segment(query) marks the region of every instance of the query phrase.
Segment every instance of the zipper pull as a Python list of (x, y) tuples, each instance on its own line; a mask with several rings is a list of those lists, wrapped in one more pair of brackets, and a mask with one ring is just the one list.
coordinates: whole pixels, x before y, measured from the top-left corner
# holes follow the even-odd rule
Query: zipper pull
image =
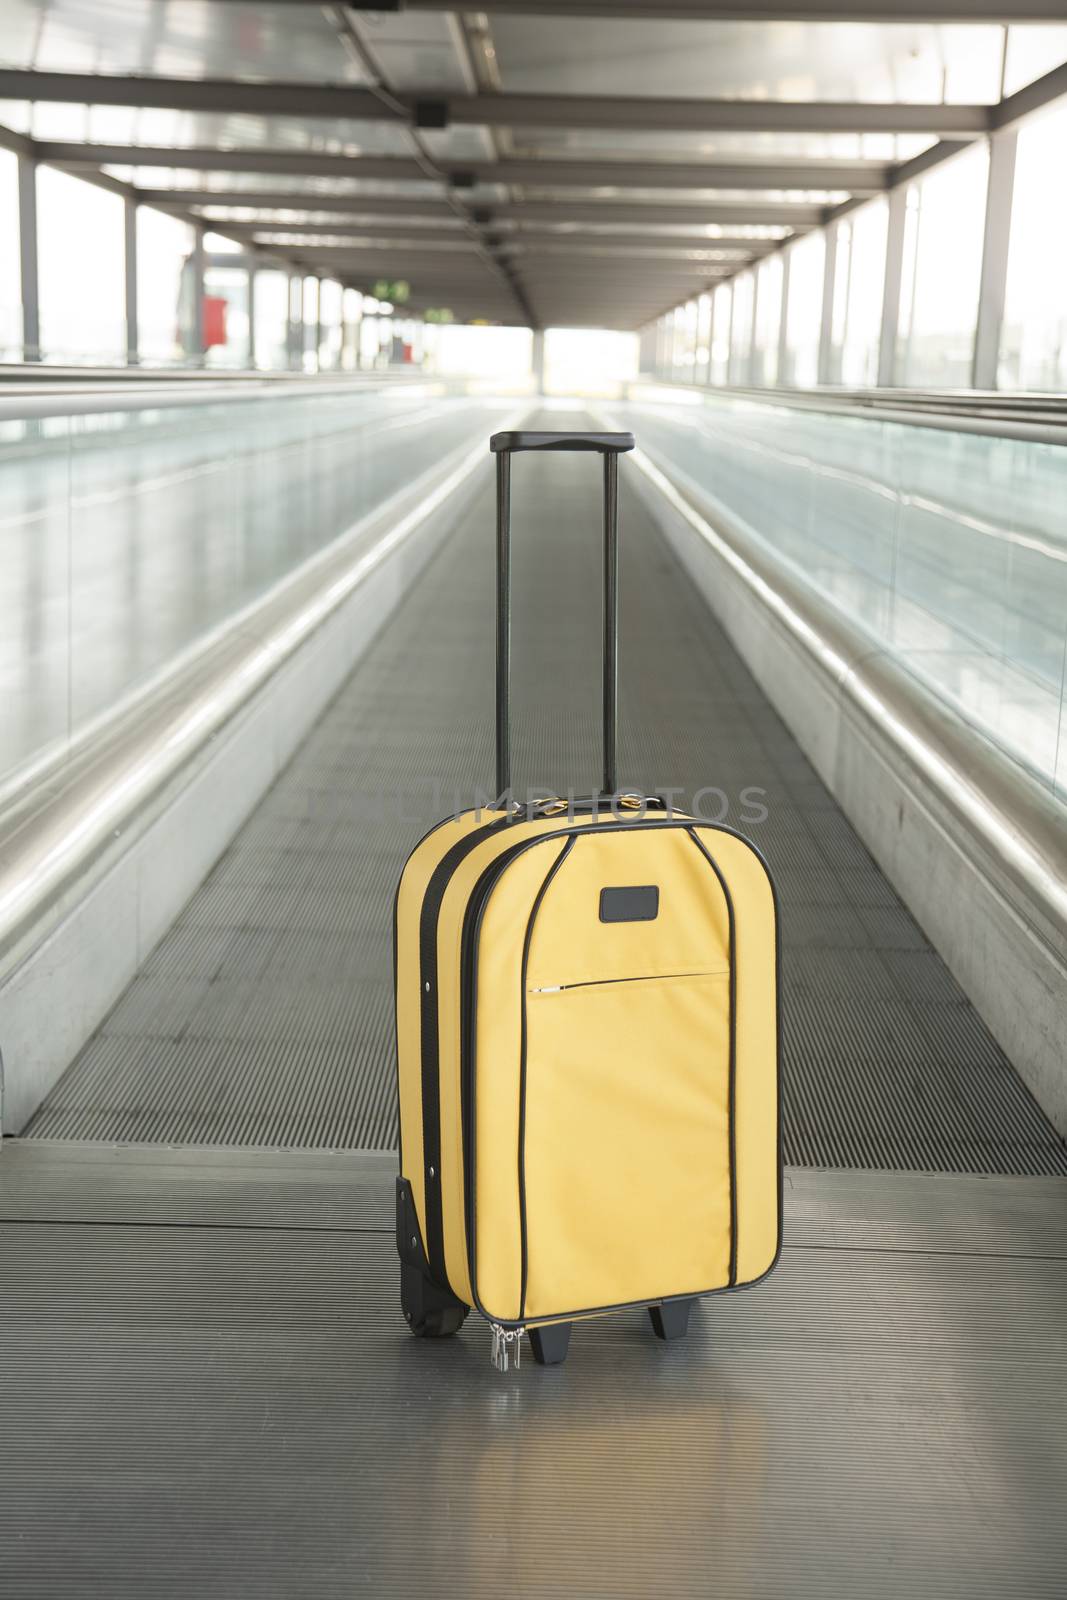
[(512, 1345), (514, 1345), (515, 1370), (521, 1370), (521, 1344), (524, 1328), (506, 1329), (498, 1324), (491, 1324), (492, 1336), (491, 1365), (497, 1370), (505, 1374), (509, 1369)]

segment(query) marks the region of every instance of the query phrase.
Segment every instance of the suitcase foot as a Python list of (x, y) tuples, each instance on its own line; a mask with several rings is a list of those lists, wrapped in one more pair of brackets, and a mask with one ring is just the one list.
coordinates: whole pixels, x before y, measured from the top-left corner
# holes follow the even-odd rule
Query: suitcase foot
[(572, 1323), (564, 1322), (534, 1328), (529, 1331), (530, 1342), (535, 1361), (541, 1366), (561, 1364), (567, 1357), (572, 1328)]
[(655, 1336), (662, 1341), (673, 1341), (686, 1337), (691, 1310), (696, 1302), (695, 1297), (662, 1302), (648, 1307), (649, 1316)]
[(402, 1262), (401, 1269), (401, 1306), (412, 1334), (419, 1338), (446, 1338), (458, 1333), (468, 1315), (469, 1307), (429, 1280), (418, 1268)]

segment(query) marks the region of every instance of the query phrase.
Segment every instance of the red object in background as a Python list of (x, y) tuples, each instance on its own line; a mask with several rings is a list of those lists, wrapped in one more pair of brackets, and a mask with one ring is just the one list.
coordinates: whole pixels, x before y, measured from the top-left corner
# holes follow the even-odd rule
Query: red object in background
[(226, 313), (227, 303), (224, 297), (204, 295), (203, 300), (203, 341), (205, 349), (215, 346), (225, 345), (227, 341), (226, 322)]
[(403, 347), (402, 360), (404, 364), (412, 364), (414, 360), (413, 346), (409, 343), (404, 343)]

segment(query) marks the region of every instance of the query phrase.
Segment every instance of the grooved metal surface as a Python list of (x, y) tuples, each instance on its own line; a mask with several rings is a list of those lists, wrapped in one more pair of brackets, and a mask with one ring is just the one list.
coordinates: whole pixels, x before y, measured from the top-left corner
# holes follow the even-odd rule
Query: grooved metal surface
[[(489, 491), (429, 568), (291, 764), (30, 1125), (28, 1137), (282, 1148), (387, 1149), (396, 1144), (390, 973), (392, 893), (405, 855), (434, 819), (487, 793), (492, 780), (493, 508)], [(680, 799), (746, 830), (767, 854), (780, 891), (784, 943), (785, 1148), (788, 1161), (816, 1166), (1030, 1174), (1067, 1172), (1067, 1151), (681, 572), (641, 501), (629, 491), (623, 462), (621, 481), (620, 779), (625, 786), (678, 790)], [(514, 471), (514, 773), (516, 788), (591, 790), (599, 772), (600, 474), (592, 457), (518, 457)]]
[(172, 1148), (155, 1145), (114, 1145), (22, 1139), (7, 1141), (0, 1152), (0, 1221), (83, 1223), (334, 1231), (369, 1229), (388, 1232), (394, 1225), (395, 1156), (391, 1152), (245, 1151), (224, 1147)]
[[(0, 1221), (0, 1393), (4, 1595), (13, 1600), (144, 1600), (325, 1600), (430, 1594), (626, 1600), (635, 1596), (935, 1600), (1061, 1600), (1067, 1553), (1067, 1386), (1067, 1247), (1063, 1180), (795, 1172), (787, 1175), (785, 1252), (777, 1273), (755, 1292), (705, 1299), (683, 1344), (660, 1346), (637, 1312), (579, 1324), (564, 1368), (493, 1372), (486, 1324), (473, 1316), (454, 1341), (412, 1341), (398, 1312), (389, 1158), (158, 1152), (159, 1197), (204, 1183), (200, 1201), (177, 1199), (196, 1226), (167, 1227), (136, 1209), (152, 1195), (151, 1151), (93, 1151), (29, 1141), (0, 1151), (0, 1219), (22, 1204), (23, 1222)], [(336, 1173), (346, 1159), (351, 1190), (380, 1197), (339, 1229)], [(222, 1175), (250, 1201), (241, 1226)], [(115, 1207), (109, 1224), (98, 1220), (102, 1195)]]

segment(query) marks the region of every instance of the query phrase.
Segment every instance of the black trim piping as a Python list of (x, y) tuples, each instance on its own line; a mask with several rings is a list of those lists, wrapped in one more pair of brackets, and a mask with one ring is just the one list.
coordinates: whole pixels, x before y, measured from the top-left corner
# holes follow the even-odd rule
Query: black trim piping
[(526, 1076), (527, 1066), (527, 996), (526, 981), (534, 924), (546, 892), (576, 843), (576, 836), (572, 835), (554, 860), (539, 889), (532, 905), (525, 932), (521, 968), (521, 1027), (519, 1093), (518, 1148), (518, 1171), (521, 1263), (519, 1317), (521, 1321), (524, 1316), (528, 1273), (528, 1248), (525, 1167)]
[(734, 905), (725, 877), (710, 853), (700, 840), (694, 828), (690, 827), (686, 832), (714, 872), (724, 896), (728, 916), (729, 1012), (728, 1081), (728, 1149), (730, 1205), (729, 1288), (736, 1285), (738, 1233), (736, 1166), (736, 938)]
[(429, 838), (454, 818), (446, 817), (432, 825), (415, 843), (404, 860), (392, 902), (392, 954), (394, 1017), (394, 1073), (396, 1096), (398, 1136), (398, 1168), (402, 1176), (403, 1168), (403, 1135), (400, 1084), (399, 1046), (397, 1020), (399, 1005), (398, 936), (398, 917), (399, 895), (407, 868), (413, 856)]
[(444, 856), (431, 876), (420, 910), (419, 943), (420, 999), (420, 1061), (421, 1071), (426, 1230), (426, 1246), (432, 1277), (442, 1287), (449, 1287), (444, 1244), (440, 1140), (439, 1023), (437, 996), (437, 926), (441, 903), (452, 876), (462, 861), (490, 835), (508, 827), (512, 820), (508, 814), (465, 835)]

